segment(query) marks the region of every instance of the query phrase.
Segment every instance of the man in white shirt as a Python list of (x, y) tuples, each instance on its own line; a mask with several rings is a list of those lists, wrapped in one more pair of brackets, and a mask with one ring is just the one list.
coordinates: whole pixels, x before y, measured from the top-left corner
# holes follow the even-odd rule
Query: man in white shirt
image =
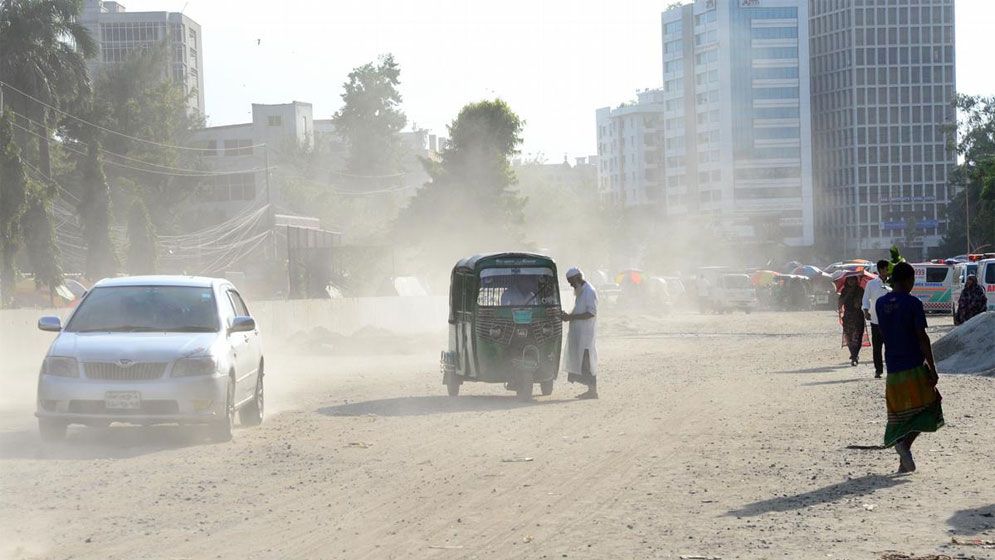
[(862, 304), (865, 317), (871, 322), (871, 334), (875, 372), (875, 378), (881, 378), (884, 370), (884, 365), (882, 355), (882, 349), (884, 342), (883, 335), (879, 327), (876, 309), (877, 299), (891, 291), (887, 283), (890, 265), (888, 260), (881, 260), (876, 263), (878, 273), (878, 277), (868, 282), (865, 289)]
[(566, 274), (567, 280), (574, 289), (575, 295), (575, 305), (572, 313), (562, 313), (562, 320), (569, 323), (569, 327), (565, 360), (565, 368), (570, 382), (579, 382), (587, 386), (588, 390), (576, 398), (583, 399), (597, 399), (597, 352), (595, 344), (597, 308), (597, 294), (592, 285), (584, 280), (583, 273), (577, 268), (572, 268)]

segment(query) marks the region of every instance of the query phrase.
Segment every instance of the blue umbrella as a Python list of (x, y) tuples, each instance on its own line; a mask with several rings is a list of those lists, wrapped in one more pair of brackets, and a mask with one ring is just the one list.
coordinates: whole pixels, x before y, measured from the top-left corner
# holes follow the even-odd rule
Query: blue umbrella
[(795, 268), (792, 272), (792, 274), (805, 276), (810, 278), (814, 278), (823, 275), (823, 271), (817, 267), (809, 265), (801, 266)]

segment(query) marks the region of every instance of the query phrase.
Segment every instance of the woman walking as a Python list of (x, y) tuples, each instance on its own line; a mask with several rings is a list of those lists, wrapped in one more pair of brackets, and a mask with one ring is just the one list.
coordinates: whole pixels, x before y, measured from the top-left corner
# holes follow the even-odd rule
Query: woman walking
[(884, 440), (885, 447), (894, 446), (900, 458), (899, 473), (908, 473), (917, 470), (911, 451), (912, 444), (921, 432), (934, 432), (944, 425), (940, 394), (937, 389), (938, 380), (929, 337), (926, 331), (927, 324), (922, 302), (910, 294), (915, 282), (915, 273), (911, 265), (899, 262), (892, 271), (894, 291), (878, 299), (876, 309), (880, 327), (885, 340), (887, 423)]
[(847, 278), (839, 296), (838, 305), (843, 331), (843, 344), (849, 349), (851, 366), (857, 366), (859, 362), (859, 353), (864, 341), (865, 321), (862, 305), (864, 290), (859, 284), (855, 275)]
[(985, 292), (978, 283), (976, 275), (973, 274), (968, 276), (963, 290), (958, 300), (956, 318), (956, 324), (961, 324), (968, 321), (975, 316), (986, 311), (987, 305), (987, 298)]

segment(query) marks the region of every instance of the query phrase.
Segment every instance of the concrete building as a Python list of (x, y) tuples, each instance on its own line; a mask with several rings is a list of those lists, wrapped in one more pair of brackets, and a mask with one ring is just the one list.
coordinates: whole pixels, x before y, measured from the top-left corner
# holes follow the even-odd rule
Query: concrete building
[(162, 70), (163, 76), (179, 82), (190, 95), (189, 108), (201, 115), (205, 115), (202, 40), (200, 25), (182, 13), (164, 12), (127, 12), (124, 6), (118, 2), (97, 0), (85, 0), (80, 22), (88, 29), (98, 47), (98, 54), (88, 62), (92, 74), (104, 67), (122, 62), (135, 50), (161, 46), (166, 49), (167, 60)]
[[(284, 104), (252, 104), (252, 122), (209, 127), (194, 132), (192, 140), (201, 149), (201, 161), (211, 176), (206, 179), (211, 183), (207, 197), (197, 205), (216, 221), (221, 221), (252, 207), (272, 203), (277, 209), (285, 207), (282, 186), (286, 178), (300, 173), (287, 167), (288, 154), (297, 149), (316, 154), (313, 171), (322, 183), (349, 191), (360, 191), (366, 188), (377, 190), (387, 188), (382, 181), (373, 181), (368, 185), (356, 185), (356, 178), (343, 172), (347, 149), (330, 119), (314, 119), (312, 105), (306, 102), (295, 101)], [(445, 146), (446, 139), (431, 135), (428, 130), (402, 131), (399, 135), (405, 150), (404, 175), (390, 180), (399, 189), (405, 185), (412, 188), (403, 192), (409, 194), (429, 179), (419, 159), (438, 157), (432, 146)]]
[(796, 247), (814, 244), (814, 221), (809, 77), (808, 0), (698, 0), (669, 8), (662, 13), (663, 71), (663, 139), (662, 164), (666, 213), (670, 220), (683, 220), (711, 229), (729, 238), (747, 242), (783, 242)]
[(658, 89), (640, 91), (635, 101), (623, 104), (615, 108), (606, 107), (596, 110), (598, 152), (597, 157), (599, 191), (603, 200), (626, 208), (655, 206), (663, 203), (663, 130), (664, 92)]
[(956, 155), (946, 149), (944, 128), (955, 125), (956, 114), (952, 106), (955, 97), (954, 0), (811, 0), (811, 28), (813, 121), (819, 238), (829, 253), (850, 256), (898, 244), (907, 253), (924, 252), (938, 245), (947, 228), (943, 212), (952, 195), (947, 176), (956, 163)]
[(252, 104), (252, 121), (248, 123), (210, 127), (196, 131), (193, 136), (194, 143), (206, 150), (201, 154), (204, 165), (214, 176), (207, 178), (212, 182), (202, 206), (214, 211), (219, 220), (228, 218), (250, 207), (271, 202), (278, 204), (282, 197), (278, 185), (267, 171), (267, 165), (273, 165), (276, 155), (294, 146), (310, 149), (314, 146), (315, 128), (312, 104), (295, 101), (287, 104)]

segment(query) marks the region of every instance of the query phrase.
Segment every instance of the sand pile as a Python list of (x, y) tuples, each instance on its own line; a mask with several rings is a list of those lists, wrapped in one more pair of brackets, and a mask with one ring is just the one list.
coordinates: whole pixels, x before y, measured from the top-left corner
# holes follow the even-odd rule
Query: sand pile
[(976, 373), (995, 375), (995, 311), (988, 311), (955, 328), (932, 345), (938, 371), (942, 373)]

